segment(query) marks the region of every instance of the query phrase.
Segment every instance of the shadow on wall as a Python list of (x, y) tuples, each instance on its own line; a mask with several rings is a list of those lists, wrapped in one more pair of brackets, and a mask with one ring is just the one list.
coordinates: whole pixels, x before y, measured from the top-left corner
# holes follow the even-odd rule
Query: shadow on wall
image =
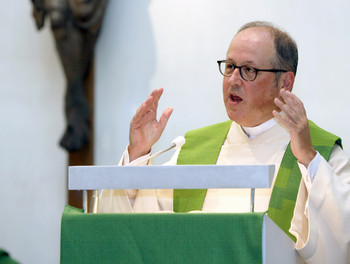
[(115, 163), (118, 155), (120, 156), (127, 143), (128, 137), (129, 122), (140, 104), (145, 100), (151, 89), (150, 82), (155, 70), (156, 54), (154, 37), (149, 12), (149, 6), (151, 1), (140, 0), (136, 1), (110, 1), (105, 16), (104, 27), (101, 33), (97, 48), (96, 59), (96, 111), (95, 125), (96, 133), (96, 162), (102, 161), (102, 163)]

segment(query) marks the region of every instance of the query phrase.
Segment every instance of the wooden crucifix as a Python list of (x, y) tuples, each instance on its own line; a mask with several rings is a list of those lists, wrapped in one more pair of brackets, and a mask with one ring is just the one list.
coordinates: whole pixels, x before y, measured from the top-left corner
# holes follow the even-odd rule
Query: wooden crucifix
[[(32, 0), (33, 6), (33, 15), (35, 19), (36, 25), (39, 30), (44, 26), (46, 17), (49, 17), (51, 27), (54, 37), (57, 50), (66, 80), (65, 108), (66, 126), (65, 132), (60, 141), (60, 146), (69, 152), (69, 166), (76, 165), (93, 165), (93, 153), (94, 149), (93, 142), (93, 96), (94, 92), (93, 88), (93, 57), (96, 41), (101, 28), (103, 18), (108, 0)], [(81, 192), (69, 191), (68, 198), (68, 204), (82, 208), (82, 197)]]

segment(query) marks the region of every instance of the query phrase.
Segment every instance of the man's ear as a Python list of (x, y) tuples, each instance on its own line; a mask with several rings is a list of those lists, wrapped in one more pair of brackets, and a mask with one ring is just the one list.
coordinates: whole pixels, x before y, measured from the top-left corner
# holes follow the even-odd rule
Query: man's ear
[(293, 91), (292, 90), (294, 83), (295, 77), (293, 72), (287, 72), (282, 74), (280, 81), (280, 86), (281, 90), (282, 88), (289, 91)]

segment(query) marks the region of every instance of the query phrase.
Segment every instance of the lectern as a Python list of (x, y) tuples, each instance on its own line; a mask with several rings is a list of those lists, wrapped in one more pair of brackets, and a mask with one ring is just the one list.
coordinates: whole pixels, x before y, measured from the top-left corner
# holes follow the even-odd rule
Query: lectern
[[(215, 263), (304, 263), (296, 252), (294, 243), (266, 214), (253, 212), (244, 214), (220, 213), (175, 213), (135, 214), (93, 214), (85, 213), (81, 210), (67, 206), (62, 216), (61, 237), (61, 263)], [(68, 180), (68, 189), (74, 190), (129, 189), (181, 189), (226, 188), (252, 188), (252, 212), (254, 207), (254, 188), (270, 188), (274, 173), (274, 165), (239, 166), (227, 165), (199, 165), (194, 166), (184, 165), (182, 166), (79, 166), (69, 167)]]

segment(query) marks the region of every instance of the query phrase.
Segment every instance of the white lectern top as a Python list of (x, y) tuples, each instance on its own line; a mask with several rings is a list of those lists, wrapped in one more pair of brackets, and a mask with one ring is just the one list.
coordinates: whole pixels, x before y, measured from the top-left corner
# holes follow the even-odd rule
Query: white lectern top
[(75, 166), (69, 167), (69, 175), (68, 190), (88, 190), (111, 189), (197, 189), (220, 188), (270, 188), (271, 186), (274, 174), (274, 165), (252, 165), (254, 166), (240, 165), (178, 165), (174, 166)]

